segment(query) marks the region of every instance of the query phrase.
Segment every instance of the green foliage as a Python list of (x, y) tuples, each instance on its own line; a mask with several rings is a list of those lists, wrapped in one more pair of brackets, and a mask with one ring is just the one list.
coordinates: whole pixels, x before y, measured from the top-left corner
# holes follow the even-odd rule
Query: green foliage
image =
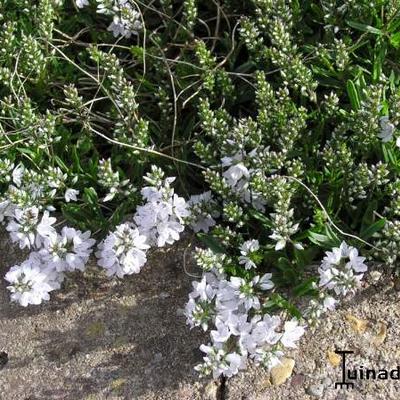
[[(152, 163), (179, 177), (179, 190), (189, 195), (209, 187), (216, 197), (221, 218), (210, 234), (201, 238), (209, 247), (223, 249), (234, 254), (245, 239), (258, 238), (263, 247), (262, 269), (279, 271), (282, 286), (295, 286), (298, 295), (309, 291), (304, 259), (311, 263), (320, 258), (322, 251), (336, 245), (346, 238), (331, 223), (353, 236), (350, 242), (357, 246), (364, 246), (365, 253), (394, 264), (400, 251), (398, 224), (400, 205), (398, 127), (400, 123), (399, 53), (400, 49), (399, 11), (394, 1), (317, 1), (263, 0), (215, 2), (181, 1), (158, 1), (151, 5), (138, 2), (144, 26), (136, 35), (116, 39), (106, 28), (110, 21), (109, 15), (96, 13), (96, 4), (77, 10), (72, 1), (40, 0), (36, 1), (0, 0), (0, 16), (3, 28), (0, 34), (0, 162), (20, 163), (40, 175), (48, 167), (59, 168), (64, 176), (62, 189), (73, 188), (81, 191), (77, 203), (66, 203), (60, 193), (40, 199), (43, 205), (53, 204), (71, 224), (103, 234), (135, 209), (140, 200), (138, 193), (143, 185), (143, 175)], [(387, 117), (391, 138), (382, 141), (382, 119)], [(239, 165), (245, 175), (234, 181), (228, 168)], [(295, 314), (290, 305), (281, 299), (270, 300)], [(377, 250), (357, 241), (354, 236), (373, 242)], [(5, 181), (3, 199), (10, 195)], [(311, 189), (321, 204), (310, 193)]]

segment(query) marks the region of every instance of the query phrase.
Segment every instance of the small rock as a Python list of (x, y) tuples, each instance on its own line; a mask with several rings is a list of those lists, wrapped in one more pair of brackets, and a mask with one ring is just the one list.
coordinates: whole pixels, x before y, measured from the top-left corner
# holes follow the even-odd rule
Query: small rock
[(156, 353), (153, 359), (153, 360), (155, 363), (159, 363), (163, 358), (163, 357), (162, 353)]
[(323, 379), (322, 383), (325, 388), (329, 388), (332, 385), (333, 381), (328, 377), (327, 377)]
[(323, 395), (324, 391), (324, 386), (321, 384), (315, 384), (317, 385), (312, 385), (308, 387), (306, 392), (311, 396), (316, 397), (320, 397)]
[(362, 319), (360, 319), (350, 314), (347, 314), (345, 317), (348, 322), (349, 322), (351, 327), (356, 333), (363, 334), (366, 330), (368, 326), (368, 320)]
[(281, 362), (282, 363), (278, 365), (271, 369), (271, 380), (273, 385), (280, 385), (284, 383), (291, 376), (295, 363), (296, 362), (292, 359), (286, 358), (282, 358)]
[(329, 362), (333, 367), (337, 367), (339, 365), (341, 361), (341, 357), (333, 351), (328, 351), (327, 354)]
[(382, 276), (382, 272), (375, 270), (370, 272), (370, 275), (373, 281), (377, 282), (381, 277)]
[(292, 377), (291, 382), (292, 386), (299, 386), (303, 385), (305, 380), (305, 376), (302, 374), (297, 374)]

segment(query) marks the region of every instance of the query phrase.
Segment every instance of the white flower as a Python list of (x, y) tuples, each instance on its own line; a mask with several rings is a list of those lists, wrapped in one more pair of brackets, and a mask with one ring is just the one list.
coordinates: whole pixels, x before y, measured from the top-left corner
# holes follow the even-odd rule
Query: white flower
[(282, 250), (282, 249), (286, 247), (287, 239), (288, 238), (281, 236), (283, 235), (276, 233), (272, 233), (274, 234), (269, 235), (270, 238), (276, 241), (275, 250), (276, 251)]
[(256, 264), (254, 262), (251, 258), (252, 253), (256, 252), (259, 248), (259, 244), (258, 240), (252, 239), (254, 240), (249, 240), (243, 243), (241, 247), (240, 248), (241, 255), (239, 258), (239, 264), (244, 264), (246, 270), (247, 269), (256, 268)]
[(231, 333), (227, 325), (219, 319), (217, 317), (216, 324), (216, 330), (212, 330), (210, 333), (213, 343), (224, 343), (230, 338), (231, 334)]
[(328, 251), (322, 261), (321, 265), (318, 270), (320, 275), (319, 287), (324, 287), (330, 290), (334, 290), (336, 294), (346, 295), (349, 292), (353, 292), (356, 288), (360, 286), (361, 280), (363, 276), (363, 272), (367, 271), (367, 266), (364, 262), (365, 258), (358, 255), (358, 250), (353, 247), (349, 246), (343, 241), (339, 248), (333, 248), (331, 252)]
[(140, 13), (136, 9), (130, 0), (113, 0), (111, 5), (104, 2), (104, 0), (98, 0), (97, 12), (101, 14), (112, 15), (114, 19), (108, 28), (108, 30), (112, 32), (115, 37), (120, 35), (129, 38), (133, 34), (138, 34), (139, 31), (143, 29)]
[(45, 241), (44, 248), (40, 252), (49, 265), (59, 271), (63, 271), (84, 270), (89, 257), (93, 250), (90, 248), (95, 244), (95, 240), (90, 238), (91, 233), (88, 231), (84, 233), (73, 228), (65, 227), (61, 230), (61, 234), (50, 238)]
[(280, 361), (284, 354), (282, 351), (261, 348), (257, 348), (254, 355), (252, 355), (256, 365), (261, 365), (268, 370), (270, 370), (281, 363), (281, 361)]
[(76, 6), (79, 8), (83, 8), (85, 6), (89, 5), (89, 1), (87, 0), (76, 0)]
[(190, 225), (194, 232), (202, 231), (207, 233), (210, 227), (214, 226), (216, 223), (215, 218), (219, 217), (219, 213), (215, 209), (215, 205), (216, 203), (212, 197), (211, 191), (208, 191), (198, 195), (192, 195), (187, 203), (189, 207), (190, 211)]
[(215, 379), (222, 375), (230, 377), (238, 373), (238, 371), (245, 368), (246, 364), (246, 357), (242, 356), (235, 352), (231, 353), (228, 353), (224, 350), (218, 345), (211, 346), (201, 345), (199, 349), (207, 355), (203, 358), (205, 362), (204, 365), (198, 366), (197, 365), (196, 369), (201, 371), (202, 369), (209, 370), (213, 373), (213, 378)]
[(31, 257), (21, 264), (13, 267), (8, 271), (4, 278), (11, 284), (6, 288), (11, 291), (11, 300), (16, 302), (25, 307), (30, 304), (39, 304), (44, 300), (50, 300), (49, 292), (60, 287), (60, 282), (62, 275), (58, 276), (54, 274), (54, 272), (43, 267), (40, 263), (38, 257)]
[(265, 273), (260, 279), (258, 283), (258, 284), (262, 290), (268, 290), (273, 288), (274, 287), (274, 283), (271, 281), (272, 275), (272, 273)]
[(45, 239), (49, 238), (56, 235), (56, 230), (51, 226), (56, 222), (56, 218), (49, 216), (49, 212), (45, 211), (42, 216), (42, 218), (39, 223), (39, 211), (37, 207), (32, 207), (24, 209), (15, 209), (13, 217), (6, 228), (10, 235), (12, 242), (18, 242), (21, 249), (27, 247), (29, 248), (34, 247), (39, 248)]
[(16, 186), (21, 186), (23, 177), (25, 172), (25, 169), (23, 165), (21, 164), (20, 164), (14, 168), (12, 175), (13, 181)]
[(358, 255), (358, 250), (355, 248), (350, 248), (348, 255), (349, 261), (347, 265), (346, 266), (353, 269), (356, 272), (366, 272), (368, 268), (366, 264), (364, 262), (366, 257), (362, 257)]
[(184, 232), (184, 219), (190, 215), (190, 212), (187, 204), (183, 198), (175, 195), (173, 189), (168, 186), (175, 178), (166, 178), (162, 187), (144, 187), (141, 192), (143, 197), (148, 201), (143, 205), (138, 207), (135, 215), (134, 220), (138, 227), (140, 233), (148, 238), (150, 244), (155, 244), (159, 247), (163, 247), (166, 244), (171, 244), (180, 238), (180, 233)]
[(77, 201), (77, 195), (79, 194), (79, 190), (75, 190), (75, 189), (70, 188), (66, 190), (65, 195), (65, 201), (68, 202), (73, 201)]
[(217, 290), (207, 283), (206, 275), (203, 275), (202, 279), (199, 283), (195, 281), (191, 283), (194, 289), (190, 294), (189, 297), (194, 299), (199, 298), (202, 300), (206, 300), (210, 301), (214, 298)]
[(187, 318), (186, 322), (192, 328), (195, 326), (201, 326), (204, 331), (208, 330), (208, 325), (214, 316), (214, 306), (211, 302), (207, 301), (200, 301), (196, 302), (195, 298), (190, 298), (186, 305), (184, 314)]
[(393, 138), (393, 134), (395, 130), (395, 126), (389, 121), (389, 117), (387, 116), (382, 116), (380, 119), (380, 124), (381, 130), (378, 136), (384, 143), (387, 142), (391, 141)]
[(237, 300), (238, 306), (244, 304), (246, 311), (252, 308), (256, 309), (260, 309), (260, 304), (259, 299), (255, 292), (254, 287), (258, 283), (259, 277), (258, 275), (250, 281), (246, 281), (242, 278), (238, 277), (231, 277), (228, 285), (234, 290), (233, 293), (237, 296)]
[(337, 300), (335, 299), (331, 296), (326, 296), (323, 301), (323, 311), (331, 310), (332, 311), (334, 310), (336, 306)]
[(242, 340), (242, 345), (244, 345), (246, 350), (251, 353), (255, 352), (257, 347), (266, 345), (264, 344), (272, 345), (276, 344), (281, 338), (282, 334), (276, 331), (281, 324), (281, 319), (277, 316), (271, 316), (266, 313), (261, 321), (255, 322), (255, 319), (253, 319), (255, 323), (250, 335), (245, 339), (247, 340)]
[(227, 181), (230, 186), (236, 186), (239, 181), (243, 178), (249, 178), (250, 174), (247, 168), (242, 162), (236, 164), (231, 166), (228, 170), (226, 170), (223, 174)]
[(132, 224), (125, 223), (118, 226), (115, 231), (108, 235), (104, 241), (99, 245), (99, 249), (96, 255), (99, 258), (98, 263), (101, 267), (105, 268), (108, 276), (116, 275), (121, 278), (125, 275), (129, 275), (135, 273), (139, 273), (141, 269), (147, 260), (145, 251), (150, 247), (146, 242), (147, 238), (139, 233), (139, 230)]
[(300, 326), (298, 325), (298, 321), (297, 319), (293, 319), (290, 321), (285, 322), (284, 327), (284, 332), (280, 340), (282, 344), (286, 347), (292, 348), (296, 348), (297, 347), (295, 343), (297, 341), (302, 337), (305, 332), (305, 328), (304, 326)]

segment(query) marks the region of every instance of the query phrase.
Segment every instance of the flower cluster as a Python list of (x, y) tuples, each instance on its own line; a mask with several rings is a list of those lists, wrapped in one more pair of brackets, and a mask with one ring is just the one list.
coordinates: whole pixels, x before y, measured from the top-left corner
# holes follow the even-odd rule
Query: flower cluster
[[(191, 327), (200, 326), (206, 331), (210, 326), (214, 327), (210, 332), (211, 342), (207, 345), (201, 345), (200, 350), (205, 353), (204, 362), (194, 368), (202, 375), (212, 374), (214, 378), (222, 375), (230, 377), (246, 367), (248, 359), (269, 369), (279, 364), (284, 349), (296, 347), (296, 343), (304, 333), (304, 326), (299, 325), (299, 321), (295, 319), (284, 321), (281, 317), (263, 312), (263, 307), (268, 297), (267, 292), (275, 287), (271, 280), (272, 274), (268, 272), (262, 276), (255, 275), (251, 278), (243, 278), (236, 276), (228, 276), (215, 268), (207, 269), (200, 282), (193, 282), (193, 290), (190, 294), (185, 313), (187, 318), (187, 322)], [(256, 242), (252, 241), (244, 246), (246, 255), (250, 247), (257, 247)]]
[(150, 244), (161, 247), (167, 244), (171, 244), (178, 240), (184, 229), (185, 220), (190, 214), (186, 201), (175, 193), (173, 188), (169, 185), (175, 180), (174, 176), (163, 179), (164, 175), (161, 169), (153, 166), (151, 173), (145, 179), (153, 186), (147, 186), (142, 189), (141, 193), (146, 202), (142, 205), (138, 207), (134, 218), (140, 232), (147, 237)]
[(146, 253), (150, 246), (162, 247), (179, 239), (180, 233), (184, 231), (185, 220), (190, 214), (186, 201), (175, 193), (170, 184), (176, 179), (172, 177), (164, 178), (163, 170), (153, 166), (151, 172), (145, 178), (151, 185), (143, 188), (141, 193), (146, 204), (138, 206), (132, 221), (120, 225), (99, 244), (96, 254), (99, 266), (105, 268), (108, 276), (117, 275), (120, 279), (124, 276), (139, 272), (147, 261)]
[[(130, 38), (132, 34), (136, 34), (143, 29), (142, 19), (140, 13), (132, 1), (128, 0), (97, 0), (97, 13), (111, 16), (113, 20), (107, 29), (116, 37), (120, 35), (127, 38)], [(79, 9), (89, 5), (89, 0), (76, 0), (76, 4)]]
[[(8, 289), (12, 292), (11, 300), (19, 303), (25, 307), (30, 304), (39, 304), (44, 300), (49, 300), (49, 292), (59, 289), (64, 277), (64, 272), (79, 270), (84, 270), (91, 254), (95, 240), (90, 238), (90, 232), (82, 232), (69, 227), (63, 227), (61, 234), (57, 234), (51, 224), (56, 221), (54, 217), (49, 217), (47, 210), (42, 217), (40, 223), (35, 225), (31, 220), (23, 219), (18, 220), (19, 224), (18, 234), (11, 230), (11, 238), (17, 237), (20, 243), (25, 244), (33, 250), (30, 254), (28, 259), (19, 265), (14, 265), (4, 277), (9, 283)], [(30, 214), (32, 210), (25, 210), (25, 214)], [(13, 220), (10, 224), (17, 225)]]
[(356, 248), (349, 246), (343, 241), (339, 248), (334, 248), (331, 252), (327, 252), (319, 268), (320, 279), (319, 284), (320, 287), (332, 290), (338, 295), (342, 295), (344, 296), (350, 292), (354, 292), (358, 288), (363, 277), (363, 273), (367, 270), (367, 266), (364, 262), (366, 257), (360, 257)]
[(139, 273), (141, 269), (147, 261), (146, 255), (146, 251), (150, 246), (146, 243), (147, 237), (140, 234), (138, 229), (134, 225), (129, 223), (118, 225), (116, 230), (108, 235), (99, 245), (96, 255), (98, 258), (98, 265), (106, 269), (108, 276), (117, 275), (120, 279), (125, 275), (129, 275), (135, 273)]

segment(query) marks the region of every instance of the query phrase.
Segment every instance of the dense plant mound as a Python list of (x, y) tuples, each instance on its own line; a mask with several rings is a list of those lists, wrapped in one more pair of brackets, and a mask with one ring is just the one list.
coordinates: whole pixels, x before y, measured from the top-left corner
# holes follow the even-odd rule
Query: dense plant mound
[(399, 159), (400, 90), (399, 83), (400, 12), (395, 1), (297, 1), (271, 0), (231, 1), (162, 0), (147, 2), (129, 0), (0, 0), (0, 18), (4, 28), (0, 33), (0, 221), (4, 222), (13, 242), (33, 251), (27, 261), (11, 268), (6, 275), (12, 299), (25, 306), (49, 299), (49, 292), (59, 288), (67, 272), (83, 270), (95, 247), (99, 265), (112, 277), (138, 273), (146, 262), (148, 248), (173, 244), (188, 225), (206, 245), (194, 254), (202, 272), (186, 307), (188, 325), (211, 329), (211, 344), (202, 346), (205, 363), (196, 368), (203, 374), (231, 376), (245, 367), (248, 358), (270, 369), (277, 364), (285, 348), (295, 347), (306, 325), (317, 325), (323, 312), (333, 309), (339, 298), (355, 292), (367, 268), (365, 258), (395, 265), (400, 254), (400, 206)]

